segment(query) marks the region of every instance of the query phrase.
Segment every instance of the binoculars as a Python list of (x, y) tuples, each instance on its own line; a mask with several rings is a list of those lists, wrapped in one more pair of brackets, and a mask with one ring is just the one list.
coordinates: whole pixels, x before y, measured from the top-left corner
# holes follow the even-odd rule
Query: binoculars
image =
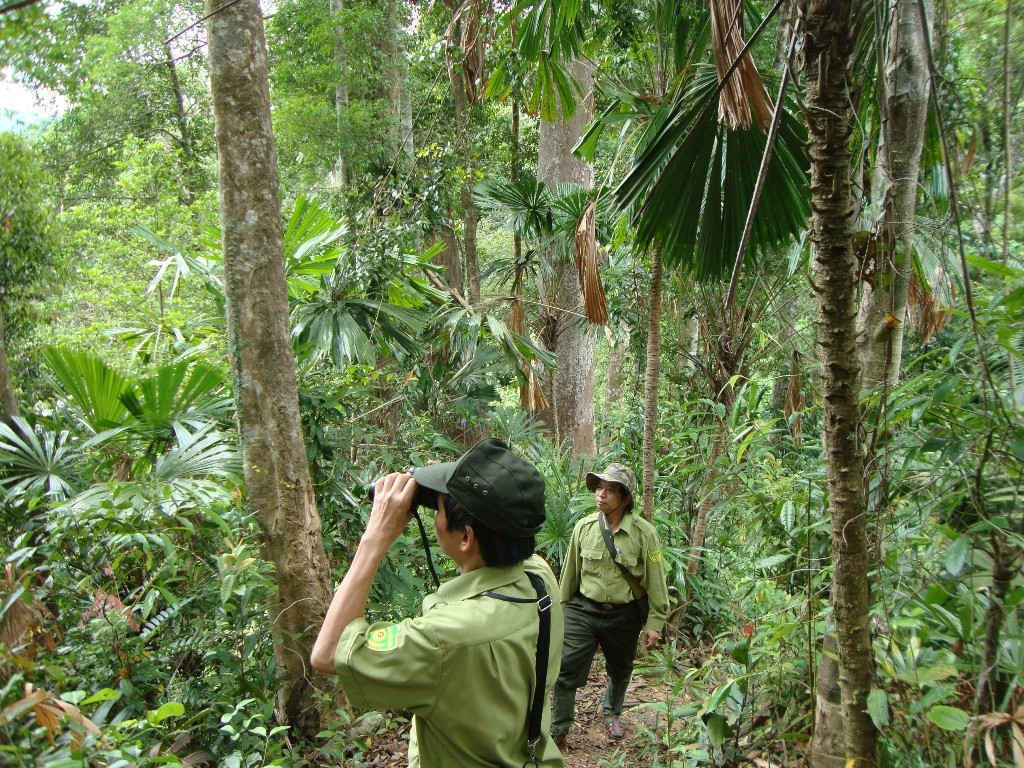
[[(414, 511), (419, 507), (426, 507), (432, 509), (437, 510), (438, 506), (438, 492), (418, 484), (417, 485), (411, 504), (410, 511)], [(375, 495), (375, 484), (369, 484), (366, 489), (368, 498), (372, 501)], [(414, 476), (418, 467), (413, 467), (408, 470), (409, 474)]]

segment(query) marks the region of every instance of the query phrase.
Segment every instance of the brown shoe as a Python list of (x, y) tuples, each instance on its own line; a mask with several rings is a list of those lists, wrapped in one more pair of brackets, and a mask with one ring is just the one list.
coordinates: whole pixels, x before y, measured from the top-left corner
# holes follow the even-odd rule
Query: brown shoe
[(620, 717), (612, 717), (606, 720), (605, 725), (608, 737), (611, 740), (620, 740), (624, 738), (624, 731)]
[(559, 751), (565, 753), (568, 749), (568, 742), (567, 733), (563, 733), (559, 734), (553, 734), (552, 738)]

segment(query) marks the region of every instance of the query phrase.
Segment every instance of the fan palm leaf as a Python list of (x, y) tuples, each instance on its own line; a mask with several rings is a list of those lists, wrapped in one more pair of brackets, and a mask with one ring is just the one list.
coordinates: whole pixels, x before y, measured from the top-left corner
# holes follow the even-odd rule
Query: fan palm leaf
[[(660, 248), (667, 265), (683, 265), (703, 280), (719, 276), (731, 269), (751, 199), (767, 133), (755, 127), (744, 131), (730, 131), (719, 123), (713, 107), (719, 85), (713, 67), (699, 64), (687, 89), (663, 108), (642, 137), (633, 167), (614, 192), (621, 206), (631, 208), (640, 244)], [(750, 246), (753, 254), (786, 242), (802, 230), (809, 212), (802, 128), (798, 120), (787, 110), (782, 117), (774, 156), (767, 169), (766, 188), (771, 192), (763, 198), (754, 220)]]
[(111, 368), (100, 358), (90, 353), (72, 350), (66, 347), (49, 347), (43, 350), (44, 358), (64, 389), (81, 411), (85, 422), (92, 431), (99, 431), (122, 425), (129, 416), (129, 412), (122, 400), (122, 396), (132, 388), (132, 381)]
[(151, 376), (139, 380), (133, 388), (123, 393), (121, 399), (127, 409), (145, 431), (151, 431), (154, 437), (159, 436), (169, 437), (176, 424), (183, 423), (203, 424), (224, 415), (230, 407), (230, 401), (224, 391), (224, 377), (220, 371), (204, 363), (181, 361), (176, 363), (159, 366)]
[(69, 442), (69, 432), (36, 431), (23, 417), (14, 417), (10, 423), (0, 422), (0, 485), (7, 489), (7, 498), (44, 497), (54, 500), (61, 500), (71, 495), (73, 491), (74, 466), (78, 455)]

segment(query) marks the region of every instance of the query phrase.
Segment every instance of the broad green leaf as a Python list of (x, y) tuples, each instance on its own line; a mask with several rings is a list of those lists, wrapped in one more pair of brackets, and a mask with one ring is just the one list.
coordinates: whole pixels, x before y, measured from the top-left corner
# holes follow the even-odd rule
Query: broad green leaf
[(969, 536), (963, 535), (954, 540), (947, 550), (944, 560), (944, 566), (949, 573), (954, 576), (958, 576), (963, 572), (969, 557), (971, 549), (971, 542)]
[(951, 731), (964, 731), (968, 726), (970, 721), (970, 717), (969, 713), (961, 709), (945, 705), (936, 705), (927, 712), (927, 718), (933, 723), (944, 730)]
[(871, 690), (867, 702), (868, 712), (876, 728), (881, 729), (888, 725), (890, 721), (887, 695), (884, 690), (875, 688)]
[(121, 693), (115, 689), (107, 688), (103, 688), (90, 695), (79, 703), (83, 706), (95, 703), (115, 700), (121, 697)]
[(185, 711), (184, 705), (180, 702), (172, 701), (163, 704), (156, 710), (147, 713), (147, 720), (152, 724), (158, 724), (166, 719), (183, 715)]
[(721, 747), (724, 742), (731, 734), (731, 729), (725, 717), (717, 713), (712, 712), (705, 716), (705, 724), (710, 742), (716, 749)]

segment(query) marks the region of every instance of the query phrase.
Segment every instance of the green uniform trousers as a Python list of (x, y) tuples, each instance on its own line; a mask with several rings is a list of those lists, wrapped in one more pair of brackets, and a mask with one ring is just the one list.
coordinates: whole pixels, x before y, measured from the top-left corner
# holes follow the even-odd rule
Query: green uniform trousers
[(601, 646), (609, 679), (604, 698), (603, 709), (604, 716), (616, 716), (621, 713), (627, 687), (631, 677), (640, 632), (645, 619), (638, 604), (632, 603), (610, 606), (592, 601), (577, 593), (566, 606), (564, 643), (560, 672), (554, 690), (551, 734), (556, 735), (567, 733), (573, 721), (576, 690), (586, 682), (596, 648)]

